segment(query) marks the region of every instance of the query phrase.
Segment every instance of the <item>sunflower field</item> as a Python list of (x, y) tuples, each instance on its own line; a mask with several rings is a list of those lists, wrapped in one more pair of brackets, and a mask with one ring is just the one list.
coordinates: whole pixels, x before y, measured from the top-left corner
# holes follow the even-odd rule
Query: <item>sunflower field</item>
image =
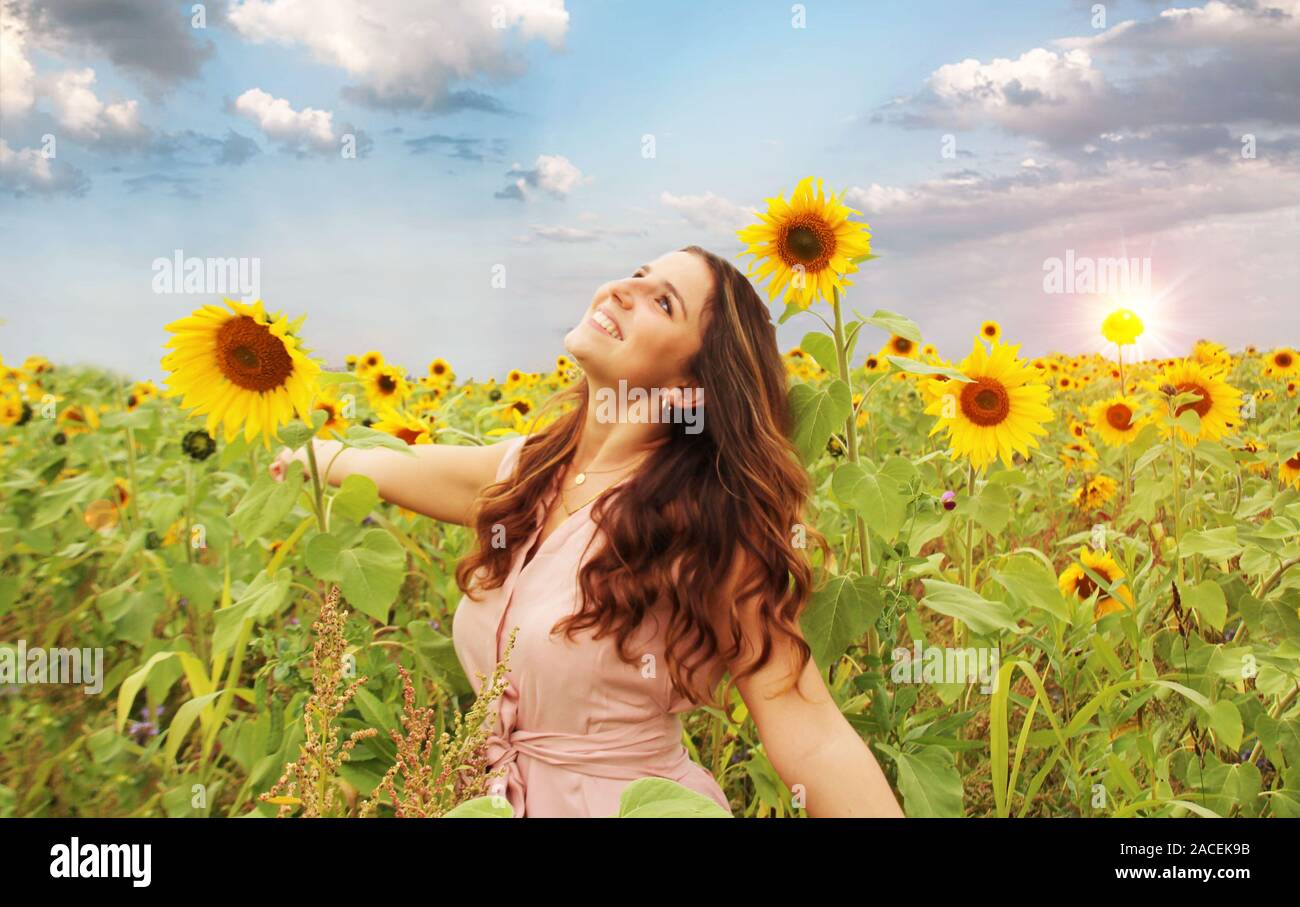
[[(823, 580), (803, 618), (804, 633), (845, 717), (870, 744), (910, 816), (1300, 816), (1300, 448), (1293, 349), (1231, 351), (1206, 340), (1174, 360), (1137, 357), (1142, 319), (1122, 309), (1099, 327), (1116, 354), (1023, 357), (997, 322), (985, 322), (958, 357), (944, 358), (914, 321), (890, 310), (860, 315), (844, 302), (845, 275), (872, 257), (865, 233), (804, 185), (778, 215), (816, 207), (831, 225), (800, 253), (811, 264), (826, 236), (848, 250), (827, 281), (767, 270), (773, 296), (790, 287), (782, 316), (823, 322), (785, 355), (796, 446), (815, 484), (807, 518), (831, 545), (813, 556)], [(562, 355), (550, 372), (511, 371), (502, 381), (460, 380), (444, 358), (417, 375), (370, 350), (331, 370), (310, 357), (301, 320), (228, 301), (169, 323), (166, 388), (33, 357), (0, 367), (0, 646), (103, 650), (102, 688), (15, 681), (12, 654), (0, 679), (0, 816), (199, 816), (500, 814), (486, 794), (479, 725), (503, 678), (465, 678), (450, 642), (451, 615), (460, 597), (453, 571), (473, 535), (380, 501), (372, 481), (353, 475), (335, 489), (319, 479), (329, 464), (312, 464), (309, 482), (276, 482), (267, 473), (276, 448), (302, 446), (313, 433), (357, 447), (490, 443), (537, 430), (561, 413), (546, 401), (583, 375)], [(737, 693), (726, 711), (703, 708), (684, 716), (687, 749), (721, 782), (736, 816), (804, 816), (800, 797), (776, 773)], [(669, 815), (704, 810), (672, 785), (650, 781), (639, 803)], [(764, 255), (762, 226), (743, 237)]]

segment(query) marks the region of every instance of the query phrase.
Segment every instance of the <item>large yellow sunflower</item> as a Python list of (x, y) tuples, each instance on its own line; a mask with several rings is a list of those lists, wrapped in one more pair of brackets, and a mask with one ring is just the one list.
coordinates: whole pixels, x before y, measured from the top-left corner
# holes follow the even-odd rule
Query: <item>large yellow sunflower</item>
[(848, 220), (849, 215), (860, 213), (842, 204), (833, 192), (824, 196), (820, 179), (809, 176), (799, 182), (787, 203), (783, 196), (769, 197), (767, 211), (759, 214), (761, 222), (738, 230), (739, 239), (748, 246), (741, 254), (756, 257), (749, 275), (756, 279), (771, 278), (768, 288), (770, 302), (786, 290), (785, 302), (806, 310), (819, 296), (830, 302), (834, 292), (852, 284), (843, 276), (858, 270), (854, 261), (870, 254), (870, 234), (868, 224)]
[(1099, 401), (1091, 406), (1089, 412), (1090, 420), (1095, 429), (1105, 443), (1110, 446), (1121, 446), (1132, 443), (1145, 423), (1143, 419), (1137, 416), (1138, 404), (1134, 398), (1123, 395), (1117, 395), (1111, 398)]
[(224, 424), (227, 444), (243, 429), (246, 442), (260, 436), (268, 447), (270, 436), (296, 415), (308, 422), (321, 366), (305, 355), (288, 319), (278, 313), (266, 314), (261, 299), (250, 306), (228, 299), (224, 300), (230, 311), (209, 304), (166, 327), (173, 335), (166, 346), (173, 349), (161, 362), (170, 373), (167, 382), (169, 396), (182, 396), (181, 406), (207, 418), (206, 431), (214, 435), (217, 424)]
[[(1133, 596), (1127, 585), (1115, 586), (1119, 601), (1097, 585), (1077, 561), (1068, 567), (1059, 576), (1059, 588), (1064, 595), (1085, 601), (1095, 593), (1100, 593), (1094, 607), (1094, 620), (1099, 620), (1108, 614), (1134, 607)], [(1124, 571), (1107, 552), (1093, 552), (1088, 546), (1079, 550), (1079, 558), (1086, 567), (1112, 585), (1125, 576)]]
[[(1179, 438), (1190, 446), (1201, 440), (1217, 440), (1229, 432), (1240, 419), (1239, 413), (1242, 402), (1242, 392), (1224, 381), (1219, 370), (1215, 366), (1206, 367), (1190, 358), (1176, 362), (1165, 369), (1150, 383), (1166, 394), (1171, 389), (1178, 394), (1190, 392), (1198, 394), (1200, 399), (1178, 406), (1176, 416), (1188, 410), (1194, 410), (1200, 417), (1200, 433), (1195, 439), (1179, 428)], [(1167, 438), (1173, 430), (1165, 419), (1161, 427)]]
[(420, 419), (389, 409), (384, 412), (381, 419), (372, 426), (376, 430), (390, 434), (404, 441), (409, 445), (428, 444), (433, 442), (429, 430), (429, 426)]
[(1117, 487), (1115, 480), (1103, 474), (1098, 474), (1088, 479), (1075, 491), (1074, 502), (1081, 510), (1096, 510), (1101, 508), (1114, 497)]
[(953, 458), (968, 457), (974, 468), (981, 469), (999, 458), (1010, 468), (1012, 451), (1028, 456), (1029, 448), (1039, 446), (1035, 435), (1047, 434), (1043, 424), (1053, 419), (1053, 414), (1046, 404), (1049, 394), (1049, 388), (1039, 381), (1037, 373), (1016, 356), (1019, 347), (996, 342), (988, 349), (976, 338), (971, 353), (957, 368), (972, 381), (968, 383), (950, 382), (926, 408), (924, 412), (938, 417), (931, 434), (943, 429), (948, 432)]

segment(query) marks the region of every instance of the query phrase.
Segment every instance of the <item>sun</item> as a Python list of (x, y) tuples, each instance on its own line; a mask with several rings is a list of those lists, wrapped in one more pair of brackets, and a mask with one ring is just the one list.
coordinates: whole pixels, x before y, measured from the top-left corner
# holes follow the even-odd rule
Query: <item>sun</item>
[(206, 431), (213, 435), (218, 425), (224, 425), (226, 443), (232, 442), (242, 429), (246, 442), (261, 436), (265, 445), (281, 426), (297, 417), (309, 422), (321, 366), (305, 355), (288, 319), (277, 313), (267, 314), (260, 299), (250, 306), (226, 298), (228, 310), (216, 305), (206, 305), (189, 316), (165, 326), (173, 335), (166, 346), (174, 350), (162, 359), (162, 366), (171, 373), (166, 380), (168, 396), (181, 396), (181, 407), (207, 417)]

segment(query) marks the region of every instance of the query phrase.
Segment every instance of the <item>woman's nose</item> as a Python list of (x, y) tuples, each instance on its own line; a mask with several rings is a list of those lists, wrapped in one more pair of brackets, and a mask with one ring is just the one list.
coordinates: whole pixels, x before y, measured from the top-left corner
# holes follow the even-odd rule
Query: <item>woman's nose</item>
[(634, 297), (629, 288), (625, 286), (615, 285), (611, 291), (611, 297), (619, 306), (626, 309), (630, 308), (634, 303)]

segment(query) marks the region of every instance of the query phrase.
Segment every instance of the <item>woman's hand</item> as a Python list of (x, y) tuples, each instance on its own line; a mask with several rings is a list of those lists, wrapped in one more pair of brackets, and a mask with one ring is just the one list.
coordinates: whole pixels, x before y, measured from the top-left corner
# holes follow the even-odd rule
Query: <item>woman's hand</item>
[[(295, 468), (300, 469), (303, 480), (308, 479), (307, 464), (308, 460), (305, 446), (295, 451), (285, 447), (280, 450), (275, 459), (270, 465), (269, 470), (271, 475), (278, 481), (284, 481), (287, 475)], [(292, 464), (300, 464), (297, 468)]]

